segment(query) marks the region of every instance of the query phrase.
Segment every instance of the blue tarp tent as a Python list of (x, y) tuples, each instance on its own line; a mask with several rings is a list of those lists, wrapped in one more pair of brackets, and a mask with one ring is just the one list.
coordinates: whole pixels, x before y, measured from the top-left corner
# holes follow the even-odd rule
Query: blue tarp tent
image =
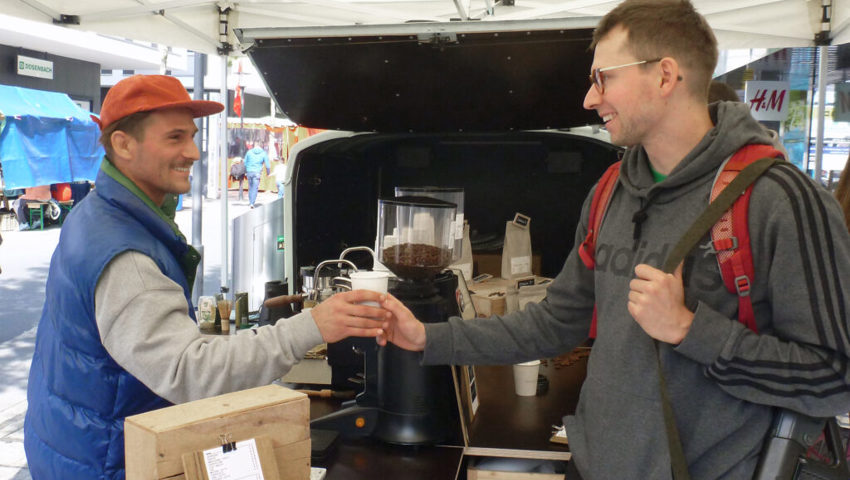
[(6, 125), (0, 133), (0, 158), (6, 190), (82, 180), (94, 181), (104, 153), (102, 146), (98, 142), (100, 129), (87, 112), (78, 107), (66, 94), (0, 85), (0, 111), (5, 115)]

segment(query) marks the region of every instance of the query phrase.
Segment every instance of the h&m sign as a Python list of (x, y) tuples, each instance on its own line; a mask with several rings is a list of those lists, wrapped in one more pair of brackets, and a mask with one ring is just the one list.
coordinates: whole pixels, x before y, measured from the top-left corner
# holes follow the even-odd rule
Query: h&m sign
[(45, 60), (19, 55), (17, 57), (17, 74), (27, 76), (48, 79), (53, 79), (53, 62)]
[(788, 82), (774, 81), (750, 81), (746, 83), (745, 94), (745, 102), (750, 108), (751, 114), (756, 120), (765, 121), (782, 121), (786, 119), (788, 114), (788, 106), (790, 102), (790, 85)]

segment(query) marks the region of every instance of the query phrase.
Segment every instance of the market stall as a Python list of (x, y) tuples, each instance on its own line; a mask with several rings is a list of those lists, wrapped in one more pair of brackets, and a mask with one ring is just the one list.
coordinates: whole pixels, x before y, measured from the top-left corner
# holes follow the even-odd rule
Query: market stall
[(6, 125), (0, 133), (0, 153), (5, 189), (17, 189), (83, 180), (94, 181), (104, 152), (98, 141), (100, 130), (87, 112), (78, 107), (66, 94), (0, 85), (0, 104), (6, 119)]

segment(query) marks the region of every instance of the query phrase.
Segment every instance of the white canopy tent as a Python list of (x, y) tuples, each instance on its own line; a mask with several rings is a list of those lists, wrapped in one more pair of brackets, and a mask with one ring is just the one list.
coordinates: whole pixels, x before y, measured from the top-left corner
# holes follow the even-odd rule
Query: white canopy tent
[[(526, 20), (544, 18), (568, 18), (572, 27), (592, 27), (606, 13), (620, 2), (608, 0), (256, 0), (230, 1), (201, 0), (5, 0), (4, 13), (12, 16), (54, 23), (104, 34), (171, 45), (211, 54), (218, 53), (222, 43), (238, 45), (232, 33), (234, 28), (395, 24), (413, 21), (449, 21), (453, 19), (498, 20)], [(850, 2), (841, 0), (693, 0), (695, 5), (716, 31), (721, 49), (812, 46), (815, 33), (821, 30), (822, 3), (832, 4), (833, 18), (830, 37), (840, 43), (850, 39)], [(228, 26), (226, 37), (220, 35), (221, 21), (226, 21)]]
[[(5, 15), (118, 37), (151, 42), (221, 56), (238, 55), (250, 45), (240, 45), (234, 33), (237, 28), (282, 27), (311, 27), (396, 24), (414, 21), (448, 22), (453, 20), (500, 21), (522, 21), (538, 19), (562, 19), (566, 28), (594, 27), (603, 15), (621, 2), (616, 0), (263, 0), (220, 1), (212, 0), (3, 0)], [(714, 28), (721, 49), (783, 48), (845, 43), (850, 42), (850, 0), (691, 0)], [(222, 285), (228, 284), (227, 222), (223, 222), (222, 243)], [(226, 122), (221, 120), (218, 135), (221, 164), (226, 165)], [(222, 61), (221, 84), (222, 98), (227, 98), (227, 61)], [(222, 216), (227, 219), (227, 201), (222, 201)], [(821, 157), (822, 139), (818, 142), (817, 159)], [(221, 166), (222, 181), (226, 182), (226, 169)], [(819, 89), (822, 96), (825, 89), (823, 83)], [(826, 53), (823, 46), (821, 59)]]

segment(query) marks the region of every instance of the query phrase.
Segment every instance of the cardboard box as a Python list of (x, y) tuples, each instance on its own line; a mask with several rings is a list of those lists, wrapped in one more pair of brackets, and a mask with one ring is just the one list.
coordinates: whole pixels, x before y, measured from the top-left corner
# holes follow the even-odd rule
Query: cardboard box
[[(499, 250), (498, 252), (489, 252), (477, 253), (473, 252), (473, 266), (474, 275), (489, 274), (495, 277), (500, 277), (502, 272), (501, 261), (502, 263), (502, 254)], [(542, 260), (540, 254), (532, 254), (532, 273), (539, 275), (541, 271), (541, 264)]]
[[(524, 304), (520, 305), (518, 294), (522, 285), (541, 286), (548, 284), (552, 280), (545, 277), (532, 276), (524, 278), (511, 280), (500, 278), (493, 278), (472, 284), (468, 286), (477, 317), (488, 317), (492, 315), (504, 315), (520, 309)], [(541, 296), (536, 302), (543, 298)]]
[(210, 449), (221, 445), (220, 435), (228, 434), (233, 442), (262, 437), (270, 438), (280, 479), (293, 480), (307, 480), (310, 476), (310, 463), (309, 400), (306, 395), (277, 385), (268, 385), (173, 406), (125, 418), (125, 466), (127, 480), (156, 480), (181, 476), (184, 472), (182, 456), (187, 453)]
[(480, 282), (476, 282), (468, 286), (477, 317), (488, 317), (492, 315), (503, 315), (509, 312), (507, 301), (510, 288), (513, 283), (512, 281), (500, 278), (492, 278)]

